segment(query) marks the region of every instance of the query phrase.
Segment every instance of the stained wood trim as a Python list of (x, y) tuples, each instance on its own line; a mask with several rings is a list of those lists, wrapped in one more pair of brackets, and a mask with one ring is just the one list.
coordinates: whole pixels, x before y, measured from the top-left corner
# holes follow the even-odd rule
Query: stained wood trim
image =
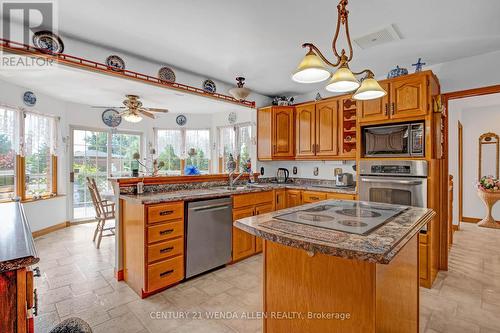
[(458, 199), (459, 203), (458, 210), (458, 228), (463, 218), (463, 127), (462, 123), (458, 120), (458, 166), (459, 180)]
[(251, 108), (255, 108), (255, 101), (239, 101), (230, 96), (217, 93), (208, 93), (202, 89), (174, 82), (174, 83), (165, 82), (156, 77), (128, 70), (123, 70), (117, 71), (112, 69), (107, 65), (90, 60), (62, 53), (58, 54), (52, 54), (44, 52), (39, 49), (23, 44), (0, 38), (0, 50), (15, 54), (27, 55), (41, 59), (47, 59), (61, 65), (67, 66), (101, 74), (117, 77), (133, 81), (140, 82), (154, 86), (176, 91), (181, 91), (190, 94), (218, 100)]
[(469, 217), (463, 216), (462, 218), (462, 222), (472, 223), (476, 223), (482, 220), (479, 218)]
[(68, 221), (67, 221), (60, 223), (37, 231), (32, 232), (32, 237), (34, 238), (42, 236), (50, 233), (67, 227), (70, 226), (70, 222)]
[(122, 269), (120, 270), (119, 270), (115, 272), (115, 276), (118, 282), (119, 281), (123, 281), (124, 279), (124, 270)]
[(470, 97), (485, 95), (489, 94), (500, 93), (500, 85), (491, 85), (493, 86), (488, 86), (470, 89), (458, 91), (451, 92), (443, 94), (447, 101), (450, 100), (463, 98)]
[[(143, 181), (145, 185), (171, 184), (184, 183), (210, 182), (219, 181), (228, 181), (229, 179), (228, 174), (207, 174), (209, 175), (187, 176), (166, 176), (152, 177), (120, 178), (111, 178), (110, 181), (115, 181), (122, 187), (132, 186), (136, 184), (140, 181)], [(244, 180), (249, 178), (248, 174), (244, 174), (240, 179)], [(255, 178), (260, 174), (254, 173)], [(235, 177), (238, 175), (236, 173)]]
[(16, 270), (17, 276), (16, 278), (17, 282), (17, 333), (27, 333), (27, 297), (26, 293), (27, 289), (26, 280), (26, 268)]
[(455, 231), (459, 231), (460, 230), (458, 225), (452, 225), (452, 230)]
[(58, 169), (57, 160), (57, 156), (53, 155), (51, 155), (52, 168), (51, 172), (52, 176), (51, 183), (51, 193), (57, 195), (57, 188), (58, 184), (57, 179)]

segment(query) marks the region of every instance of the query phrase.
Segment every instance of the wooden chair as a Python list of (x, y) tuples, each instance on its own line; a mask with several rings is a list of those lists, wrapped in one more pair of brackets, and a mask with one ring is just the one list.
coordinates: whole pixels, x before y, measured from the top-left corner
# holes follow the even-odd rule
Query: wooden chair
[[(106, 220), (115, 219), (115, 203), (101, 198), (95, 179), (90, 177), (86, 177), (87, 185), (92, 199), (96, 214), (97, 225), (94, 232), (93, 241), (95, 242), (97, 237), (96, 249), (99, 249), (102, 237), (115, 236), (115, 226), (109, 227), (105, 227)], [(103, 233), (108, 232), (110, 233)]]

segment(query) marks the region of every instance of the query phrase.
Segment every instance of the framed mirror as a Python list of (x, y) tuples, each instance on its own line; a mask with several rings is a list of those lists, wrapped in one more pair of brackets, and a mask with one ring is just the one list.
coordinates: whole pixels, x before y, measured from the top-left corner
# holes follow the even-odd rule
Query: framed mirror
[(482, 134), (479, 138), (479, 145), (478, 150), (479, 154), (478, 173), (478, 181), (484, 176), (493, 175), (497, 180), (499, 177), (499, 137), (497, 134), (490, 132)]

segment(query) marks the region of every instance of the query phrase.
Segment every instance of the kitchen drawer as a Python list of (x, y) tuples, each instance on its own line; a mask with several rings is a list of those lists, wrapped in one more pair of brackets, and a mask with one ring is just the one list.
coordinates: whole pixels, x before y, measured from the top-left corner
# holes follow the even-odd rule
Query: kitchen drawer
[(182, 255), (184, 252), (184, 238), (178, 238), (171, 240), (167, 241), (148, 246), (147, 255), (148, 259), (148, 263), (171, 257), (178, 255)]
[(246, 194), (234, 195), (233, 198), (233, 209), (241, 207), (252, 206), (265, 203), (273, 203), (274, 199), (273, 191), (266, 191), (262, 192), (258, 192)]
[(184, 217), (184, 205), (183, 201), (179, 201), (181, 202), (177, 202), (165, 204), (151, 205), (147, 207), (148, 215), (148, 223), (153, 223), (179, 219)]
[(184, 278), (184, 256), (180, 256), (169, 259), (153, 264), (147, 266), (147, 293), (152, 292), (161, 288), (163, 288), (180, 281)]
[(304, 191), (302, 193), (302, 203), (310, 203), (325, 200), (327, 199), (327, 194), (324, 192)]
[(147, 227), (147, 232), (148, 244), (160, 241), (168, 240), (176, 237), (183, 236), (184, 232), (184, 222), (185, 221), (181, 220), (176, 221), (158, 224), (151, 226)]
[(337, 193), (327, 193), (327, 199), (342, 200), (356, 200), (356, 194)]

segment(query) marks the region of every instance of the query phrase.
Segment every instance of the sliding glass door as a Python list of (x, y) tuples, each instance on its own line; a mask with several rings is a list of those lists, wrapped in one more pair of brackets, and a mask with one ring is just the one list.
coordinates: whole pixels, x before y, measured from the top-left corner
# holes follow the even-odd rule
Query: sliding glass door
[(108, 181), (108, 177), (113, 176), (131, 176), (131, 165), (132, 157), (135, 152), (141, 152), (141, 135), (133, 133), (112, 132), (78, 128), (71, 129), (71, 150), (72, 148), (70, 177), (72, 192), (72, 198), (71, 202), (72, 212), (72, 220), (83, 220), (92, 219), (95, 215), (95, 213), (90, 195), (86, 183), (86, 178), (91, 177), (95, 179), (102, 194), (111, 193), (111, 187)]

